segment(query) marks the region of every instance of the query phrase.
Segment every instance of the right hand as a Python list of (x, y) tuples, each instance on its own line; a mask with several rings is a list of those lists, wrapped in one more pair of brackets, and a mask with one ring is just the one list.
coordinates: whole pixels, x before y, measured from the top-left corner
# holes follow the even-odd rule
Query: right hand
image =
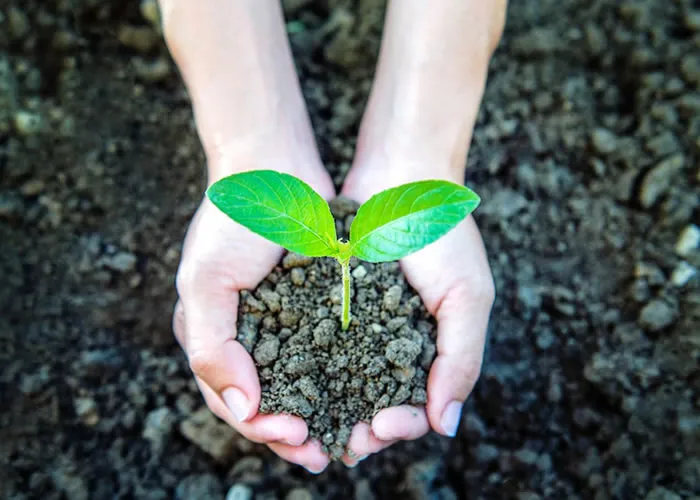
[[(186, 237), (177, 278), (178, 302), (175, 308), (173, 324), (175, 335), (186, 355), (198, 386), (210, 410), (249, 440), (266, 444), (283, 459), (303, 466), (313, 473), (319, 473), (327, 467), (329, 461), (317, 442), (307, 443), (308, 429), (302, 418), (286, 415), (258, 415), (261, 392), (257, 369), (251, 356), (236, 339), (236, 326), (240, 290), (253, 289), (271, 272), (282, 256), (283, 249), (271, 243), (231, 220), (205, 198), (193, 218)], [(336, 194), (327, 173), (320, 169), (287, 172), (303, 179), (328, 200)]]

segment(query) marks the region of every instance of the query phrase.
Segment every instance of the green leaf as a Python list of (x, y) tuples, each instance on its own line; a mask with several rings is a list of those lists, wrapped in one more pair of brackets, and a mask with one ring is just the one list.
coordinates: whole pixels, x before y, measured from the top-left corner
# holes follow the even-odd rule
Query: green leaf
[(360, 207), (351, 226), (350, 239), (353, 255), (368, 262), (384, 262), (398, 260), (421, 249), (445, 235), (478, 206), (480, 199), (474, 192), (463, 186), (445, 181), (430, 180), (410, 183), (378, 193)]
[(257, 170), (231, 175), (216, 182), (207, 191), (207, 195), (211, 202), (232, 219), (257, 234), (293, 252), (312, 257), (333, 256), (337, 253), (337, 240), (334, 220), (326, 201), (307, 184), (293, 176), (269, 170)]

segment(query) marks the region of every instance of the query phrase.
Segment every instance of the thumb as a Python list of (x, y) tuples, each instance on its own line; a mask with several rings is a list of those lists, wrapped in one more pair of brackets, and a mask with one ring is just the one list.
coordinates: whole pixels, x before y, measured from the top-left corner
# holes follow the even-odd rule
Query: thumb
[(235, 340), (236, 332), (236, 320), (239, 298), (238, 293), (227, 289), (214, 294), (210, 289), (207, 293), (186, 293), (181, 296), (181, 313), (176, 315), (175, 331), (188, 359), (190, 367), (195, 376), (221, 397), (236, 421), (240, 423), (248, 421), (256, 415), (259, 406), (261, 391), (256, 369), (251, 357), (241, 344)]
[(428, 380), (428, 393), (427, 414), (432, 428), (441, 434), (453, 437), (457, 432), (464, 402), (476, 384), (481, 369), (487, 328), (493, 299), (489, 293), (475, 294), (474, 288), (465, 283), (460, 283), (450, 289), (441, 302), (436, 314), (438, 325), (437, 356), (432, 365)]

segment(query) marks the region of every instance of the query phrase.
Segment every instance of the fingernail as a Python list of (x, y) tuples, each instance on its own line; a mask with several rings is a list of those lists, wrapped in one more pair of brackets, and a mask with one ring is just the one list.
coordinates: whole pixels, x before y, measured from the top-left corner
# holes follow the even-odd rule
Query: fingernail
[(453, 438), (457, 433), (462, 411), (462, 403), (456, 401), (452, 401), (447, 406), (442, 414), (441, 425), (445, 434)]
[(310, 473), (315, 475), (319, 475), (320, 474), (325, 470), (326, 466), (324, 466), (320, 468), (315, 468), (311, 466), (304, 466), (305, 469)]
[(239, 423), (243, 422), (248, 418), (250, 411), (250, 402), (242, 391), (234, 387), (229, 387), (222, 392), (222, 397), (227, 406)]
[(285, 444), (296, 447), (302, 446), (306, 441), (306, 439), (302, 440), (298, 440), (288, 439), (284, 441), (286, 443)]

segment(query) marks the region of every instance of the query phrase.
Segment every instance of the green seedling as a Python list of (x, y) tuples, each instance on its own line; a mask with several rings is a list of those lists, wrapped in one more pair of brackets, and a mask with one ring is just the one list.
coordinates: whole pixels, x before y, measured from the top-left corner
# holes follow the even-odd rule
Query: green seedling
[(444, 236), (478, 206), (480, 199), (474, 192), (464, 186), (441, 180), (427, 180), (406, 184), (380, 192), (360, 206), (350, 228), (349, 241), (337, 238), (334, 219), (327, 202), (308, 185), (294, 176), (267, 170), (257, 170), (231, 175), (216, 182), (207, 191), (207, 196), (215, 206), (232, 219), (255, 233), (292, 252), (311, 257), (332, 257), (341, 265), (343, 286), (342, 303), (342, 328), (346, 331), (350, 323), (350, 258), (354, 257), (372, 263), (395, 261), (414, 253)]

